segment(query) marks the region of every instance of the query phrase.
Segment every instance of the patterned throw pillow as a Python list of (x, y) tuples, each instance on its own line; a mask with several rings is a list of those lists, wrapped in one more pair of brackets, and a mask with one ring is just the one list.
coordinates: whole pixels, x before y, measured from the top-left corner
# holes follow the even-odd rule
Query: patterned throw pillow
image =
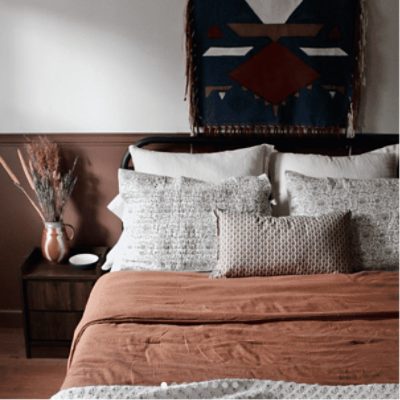
[(352, 234), (353, 250), (355, 257), (356, 268), (370, 270), (378, 269), (383, 270), (398, 270), (399, 262), (399, 188), (398, 179), (353, 179), (313, 178), (291, 172), (287, 172), (288, 189), (291, 215), (318, 215), (334, 211), (352, 210)]
[(253, 214), (217, 212), (219, 233), (219, 254), (217, 266), (211, 277), (237, 277), (314, 274), (339, 272), (346, 273), (351, 272), (350, 235), (349, 227), (350, 219), (350, 213), (337, 212), (317, 217), (283, 217), (257, 216)]
[(214, 184), (183, 177), (174, 178), (151, 175), (119, 169), (119, 184), (120, 194), (125, 204), (123, 214), (124, 230), (119, 241), (109, 254), (107, 263), (112, 265), (112, 270), (129, 269), (144, 270), (211, 271), (217, 262), (217, 227), (213, 210), (217, 208), (230, 211), (270, 214), (270, 184), (267, 175), (230, 178), (218, 184)]

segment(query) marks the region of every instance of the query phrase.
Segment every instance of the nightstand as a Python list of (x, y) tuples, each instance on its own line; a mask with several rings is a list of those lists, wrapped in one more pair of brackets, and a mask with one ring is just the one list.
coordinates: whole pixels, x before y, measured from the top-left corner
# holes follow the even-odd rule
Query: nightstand
[(59, 264), (51, 263), (44, 259), (39, 248), (35, 248), (22, 266), (21, 272), (25, 342), (27, 357), (57, 357), (62, 358), (68, 356), (74, 331), (81, 318), (90, 293), (96, 281), (103, 273), (100, 267), (104, 263), (108, 248), (104, 247), (88, 247), (72, 249), (70, 256), (79, 253), (93, 253), (99, 255), (99, 261), (93, 269), (79, 269), (69, 264), (68, 260)]

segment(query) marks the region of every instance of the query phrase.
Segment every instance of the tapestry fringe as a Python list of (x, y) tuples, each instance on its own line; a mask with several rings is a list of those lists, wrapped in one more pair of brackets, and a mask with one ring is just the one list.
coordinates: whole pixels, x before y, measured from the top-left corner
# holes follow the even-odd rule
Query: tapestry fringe
[(355, 48), (357, 52), (355, 69), (353, 79), (353, 95), (350, 104), (350, 109), (348, 115), (348, 120), (347, 137), (352, 138), (358, 133), (362, 131), (362, 128), (360, 118), (360, 102), (362, 94), (362, 88), (366, 86), (366, 69), (365, 52), (367, 40), (368, 14), (366, 4), (366, 0), (359, 0), (357, 14), (359, 15), (356, 32), (355, 42)]
[(361, 11), (360, 18), (361, 20), (359, 50), (359, 66), (360, 80), (362, 87), (365, 87), (367, 82), (366, 77), (366, 57), (367, 33), (369, 21), (367, 8), (367, 4), (366, 0), (361, 0)]
[(186, 75), (185, 98), (185, 102), (189, 97), (189, 120), (191, 128), (191, 135), (194, 136), (198, 134), (199, 124), (198, 97), (196, 81), (196, 70), (195, 37), (193, 16), (194, 0), (188, 0), (185, 13), (185, 39), (186, 61)]
[(342, 135), (346, 133), (346, 128), (337, 126), (327, 127), (290, 126), (260, 125), (253, 126), (245, 125), (247, 126), (237, 125), (206, 125), (202, 131), (205, 135), (213, 136), (220, 135), (273, 135)]

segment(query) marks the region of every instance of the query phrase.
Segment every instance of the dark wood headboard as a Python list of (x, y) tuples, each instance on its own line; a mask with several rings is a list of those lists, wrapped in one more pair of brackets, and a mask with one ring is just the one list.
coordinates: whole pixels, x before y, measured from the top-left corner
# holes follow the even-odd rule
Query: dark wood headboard
[[(395, 134), (360, 134), (353, 138), (347, 138), (343, 136), (335, 136), (331, 135), (323, 136), (300, 136), (276, 135), (268, 137), (251, 135), (239, 136), (205, 136), (171, 135), (153, 136), (145, 137), (134, 144), (139, 147), (152, 146), (157, 145), (157, 150), (160, 150), (160, 145), (171, 151), (171, 147), (174, 151), (179, 147), (191, 152), (203, 152), (220, 151), (244, 147), (248, 147), (264, 143), (273, 144), (278, 151), (287, 152), (323, 154), (330, 155), (342, 155), (358, 154), (385, 146), (399, 143), (399, 135)], [(121, 168), (131, 168), (131, 156), (127, 151), (121, 163)]]

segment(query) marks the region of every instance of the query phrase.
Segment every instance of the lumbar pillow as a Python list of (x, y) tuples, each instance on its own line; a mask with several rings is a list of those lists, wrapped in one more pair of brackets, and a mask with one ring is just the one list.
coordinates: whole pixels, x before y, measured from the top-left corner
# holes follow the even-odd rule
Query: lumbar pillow
[(217, 152), (213, 153), (197, 153), (193, 154), (187, 153), (179, 153), (161, 152), (142, 149), (132, 145), (129, 149), (131, 154), (134, 165), (136, 171), (139, 172), (163, 176), (176, 177), (183, 176), (208, 182), (218, 183), (232, 176), (258, 176), (267, 172), (268, 162), (270, 154), (274, 151), (274, 147), (266, 144), (230, 151)]
[(384, 178), (396, 178), (398, 175), (398, 145), (390, 146), (360, 155), (335, 157), (311, 154), (301, 154), (276, 152), (271, 155), (270, 160), (269, 175), (271, 180), (273, 195), (277, 203), (276, 207), (273, 211), (273, 215), (289, 215), (289, 210), (287, 192), (287, 182), (285, 174), (286, 171), (293, 171), (308, 176), (319, 178), (324, 178), (328, 177), (337, 178), (363, 179)]
[(267, 176), (230, 178), (218, 184), (214, 184), (183, 177), (174, 178), (151, 175), (119, 169), (119, 191), (124, 204), (122, 217), (124, 229), (120, 239), (109, 255), (106, 262), (108, 266), (112, 266), (112, 270), (131, 269), (211, 271), (217, 260), (217, 228), (213, 209), (217, 208), (230, 211), (270, 214), (270, 184)]
[(377, 269), (390, 270), (398, 269), (399, 251), (399, 226), (398, 222), (399, 216), (399, 188), (398, 179), (351, 179), (313, 178), (290, 172), (286, 172), (287, 177), (290, 209), (291, 215), (318, 215), (334, 211), (352, 210), (352, 239), (356, 268), (371, 270)]
[(283, 217), (259, 216), (247, 213), (233, 213), (217, 212), (219, 233), (218, 239), (219, 245), (219, 255), (217, 265), (212, 275), (214, 277), (237, 277), (314, 274), (342, 272), (347, 273), (351, 271), (350, 236), (349, 227), (350, 213), (337, 212), (317, 217)]

